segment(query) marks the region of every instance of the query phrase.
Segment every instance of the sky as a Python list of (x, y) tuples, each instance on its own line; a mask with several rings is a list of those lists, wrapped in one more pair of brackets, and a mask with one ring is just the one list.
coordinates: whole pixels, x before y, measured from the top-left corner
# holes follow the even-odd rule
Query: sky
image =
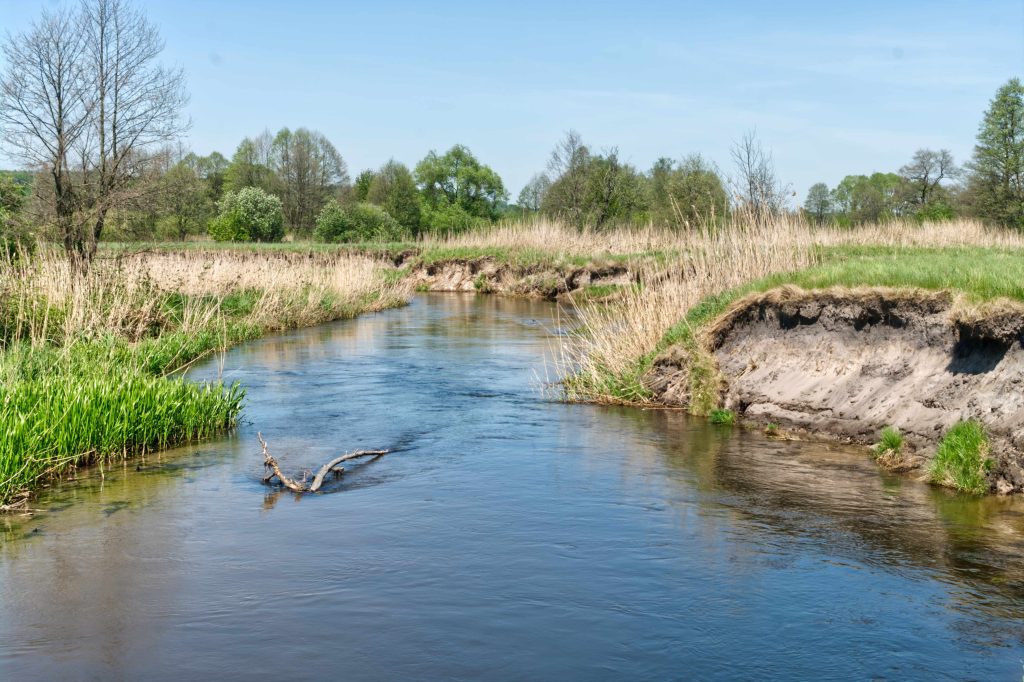
[[(351, 175), (394, 158), (412, 166), (429, 151), (464, 144), (502, 176), (513, 198), (534, 173), (544, 170), (553, 145), (572, 128), (594, 149), (617, 148), (621, 158), (644, 170), (658, 158), (700, 153), (729, 174), (731, 144), (752, 129), (773, 154), (780, 179), (791, 185), (801, 203), (809, 185), (821, 181), (833, 186), (846, 175), (898, 170), (919, 147), (950, 149), (959, 163), (970, 157), (981, 116), (999, 85), (1024, 73), (1024, 0), (959, 2), (901, 0), (845, 2), (643, 2), (479, 2), (331, 2), (315, 0), (182, 0), (137, 2), (167, 41), (162, 60), (184, 68), (191, 97), (186, 114), (192, 122), (185, 144), (201, 155), (217, 150), (229, 157), (243, 136), (304, 126), (325, 133), (346, 159)], [(51, 0), (0, 0), (0, 34), (22, 32), (46, 9), (60, 4)]]

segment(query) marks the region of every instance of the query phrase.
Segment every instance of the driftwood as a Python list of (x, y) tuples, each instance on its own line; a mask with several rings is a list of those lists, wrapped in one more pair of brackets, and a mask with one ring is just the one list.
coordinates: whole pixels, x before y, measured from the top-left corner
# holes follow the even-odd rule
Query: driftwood
[(258, 438), (263, 450), (264, 462), (267, 472), (263, 479), (264, 484), (269, 484), (275, 477), (287, 488), (296, 492), (317, 492), (321, 487), (326, 476), (333, 472), (337, 477), (344, 473), (344, 468), (337, 466), (343, 462), (364, 457), (376, 458), (388, 454), (390, 450), (366, 450), (343, 454), (327, 462), (318, 470), (311, 483), (307, 485), (306, 480), (309, 472), (303, 475), (301, 480), (290, 478), (283, 474), (276, 460), (270, 455), (268, 446), (261, 433), (257, 433)]

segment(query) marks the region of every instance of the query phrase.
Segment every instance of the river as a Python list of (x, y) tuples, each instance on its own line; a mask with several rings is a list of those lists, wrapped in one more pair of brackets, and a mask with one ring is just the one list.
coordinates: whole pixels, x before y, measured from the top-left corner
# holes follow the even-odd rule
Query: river
[[(240, 380), (249, 388), (243, 423), (231, 436), (161, 454), (54, 488), (34, 503), (47, 510), (30, 519), (0, 518), (0, 680), (138, 679), (549, 679), (1021, 679), (1024, 652), (1024, 505), (1018, 500), (968, 498), (877, 470), (861, 448), (770, 440), (758, 431), (712, 425), (679, 412), (569, 405), (548, 400), (542, 391), (560, 321), (554, 305), (486, 296), (419, 295), (410, 307), (257, 340), (197, 368), (192, 376)], [(394, 454), (353, 467), (325, 494), (298, 496), (265, 488), (256, 433), (261, 430), (286, 470), (313, 468), (346, 449), (390, 447)]]

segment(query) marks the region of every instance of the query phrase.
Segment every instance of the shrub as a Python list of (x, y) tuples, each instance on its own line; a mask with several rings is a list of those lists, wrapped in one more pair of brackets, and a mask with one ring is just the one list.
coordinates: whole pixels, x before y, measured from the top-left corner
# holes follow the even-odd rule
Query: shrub
[(930, 477), (933, 482), (975, 494), (982, 494), (988, 489), (987, 472), (991, 467), (992, 462), (989, 458), (989, 441), (982, 424), (973, 420), (959, 422), (948, 431), (940, 442), (936, 456), (930, 468)]
[(331, 200), (322, 210), (317, 219), (317, 224), (314, 236), (319, 241), (336, 243), (341, 242), (374, 241), (399, 241), (407, 233), (398, 222), (383, 209), (375, 205), (367, 203), (358, 203), (343, 207), (337, 201)]
[(225, 194), (219, 205), (220, 210), (218, 215), (211, 223), (208, 229), (211, 236), (218, 241), (280, 242), (284, 235), (282, 204), (278, 198), (257, 187), (246, 187), (236, 192), (229, 192)]
[(472, 215), (456, 204), (440, 203), (436, 206), (424, 203), (422, 207), (421, 221), (422, 231), (438, 235), (464, 233), (488, 224), (487, 220)]
[(735, 415), (731, 410), (725, 409), (717, 409), (712, 411), (709, 416), (711, 423), (722, 425), (733, 425), (735, 421)]

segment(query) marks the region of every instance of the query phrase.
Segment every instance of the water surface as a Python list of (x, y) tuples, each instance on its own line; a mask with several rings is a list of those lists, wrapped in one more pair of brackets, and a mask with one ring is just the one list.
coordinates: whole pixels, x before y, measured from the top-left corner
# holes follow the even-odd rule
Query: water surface
[[(459, 295), (426, 295), (407, 308), (267, 338), (232, 350), (223, 360), (223, 374), (249, 387), (244, 424), (230, 437), (146, 459), (54, 490), (37, 503), (48, 511), (30, 520), (0, 519), (0, 679), (852, 679), (1021, 679), (1024, 642), (1024, 505), (1014, 500), (964, 498), (877, 471), (860, 449), (770, 441), (760, 433), (711, 425), (676, 412), (573, 406), (548, 402), (538, 389), (559, 321), (551, 304)], [(299, 497), (263, 487), (257, 429), (287, 469), (313, 468), (346, 449), (392, 447), (396, 453), (349, 470), (335, 493)], [(221, 369), (211, 361), (197, 376), (213, 376)]]

